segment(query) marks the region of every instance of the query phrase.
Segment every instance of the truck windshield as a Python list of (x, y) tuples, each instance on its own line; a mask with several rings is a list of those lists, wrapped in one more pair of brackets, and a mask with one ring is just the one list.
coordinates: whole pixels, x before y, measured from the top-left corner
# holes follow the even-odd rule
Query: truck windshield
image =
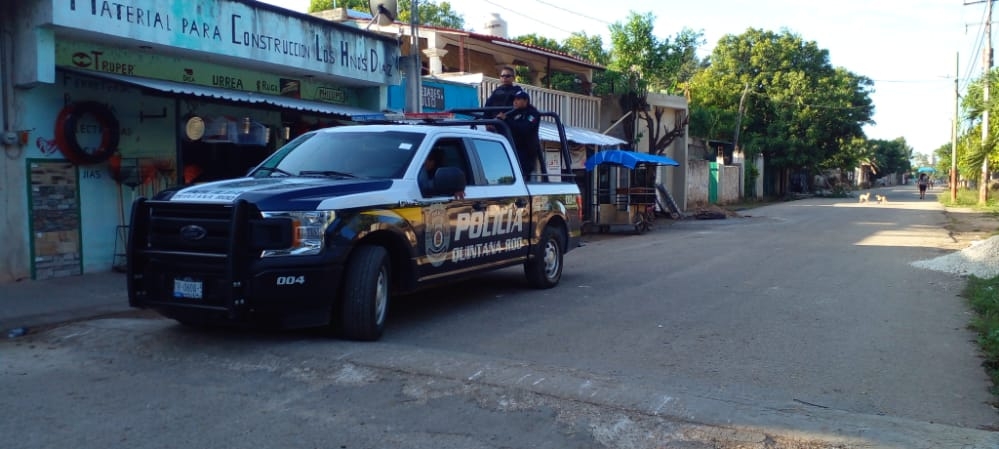
[(422, 133), (388, 131), (379, 133), (366, 132), (361, 129), (357, 132), (340, 132), (334, 133), (318, 131), (302, 135), (280, 148), (250, 174), (255, 177), (283, 176), (287, 173), (299, 176), (315, 176), (319, 174), (336, 174), (340, 177), (373, 178), (398, 178), (403, 175), (424, 137)]

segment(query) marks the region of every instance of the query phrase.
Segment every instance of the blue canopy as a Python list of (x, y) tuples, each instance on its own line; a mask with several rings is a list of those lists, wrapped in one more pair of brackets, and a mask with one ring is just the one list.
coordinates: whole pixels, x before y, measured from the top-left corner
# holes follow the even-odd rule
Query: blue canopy
[(623, 166), (633, 170), (639, 164), (649, 164), (658, 165), (679, 166), (678, 162), (668, 157), (632, 151), (620, 150), (607, 150), (598, 152), (586, 160), (585, 166), (587, 171), (592, 171), (598, 164), (609, 164)]
[(919, 173), (935, 173), (935, 168), (931, 167), (921, 167), (916, 171)]

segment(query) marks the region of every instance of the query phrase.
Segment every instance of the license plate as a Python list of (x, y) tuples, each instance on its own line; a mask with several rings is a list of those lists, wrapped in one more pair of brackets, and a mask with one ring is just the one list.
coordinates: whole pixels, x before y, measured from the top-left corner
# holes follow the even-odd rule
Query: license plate
[(174, 298), (184, 298), (201, 299), (203, 296), (203, 285), (201, 281), (197, 281), (181, 279), (174, 279)]

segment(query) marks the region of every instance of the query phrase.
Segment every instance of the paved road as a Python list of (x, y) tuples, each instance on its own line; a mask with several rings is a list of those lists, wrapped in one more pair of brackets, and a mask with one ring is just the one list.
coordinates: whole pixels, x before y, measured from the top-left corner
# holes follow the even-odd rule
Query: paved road
[(188, 445), (192, 447), (290, 447), (579, 447), (653, 448), (669, 447), (999, 447), (999, 436), (986, 430), (999, 424), (968, 323), (970, 315), (959, 293), (964, 281), (952, 275), (913, 268), (908, 262), (944, 254), (938, 247), (948, 242), (939, 206), (902, 189), (890, 192), (887, 206), (829, 199), (802, 200), (745, 211), (750, 217), (712, 221), (685, 221), (642, 235), (593, 236), (587, 246), (569, 255), (562, 286), (546, 291), (529, 291), (518, 268), (396, 301), (386, 336), (374, 345), (331, 340), (315, 332), (270, 333), (190, 330), (160, 319), (109, 319), (75, 324), (0, 345), (0, 408), (20, 411), (0, 424), (3, 447), (47, 447), (73, 437), (77, 447)]

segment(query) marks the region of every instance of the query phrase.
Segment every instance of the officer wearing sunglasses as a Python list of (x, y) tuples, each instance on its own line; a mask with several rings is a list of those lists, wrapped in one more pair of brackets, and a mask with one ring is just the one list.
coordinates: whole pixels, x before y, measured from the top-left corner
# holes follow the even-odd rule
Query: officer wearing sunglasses
[[(495, 89), (487, 100), (484, 106), (489, 107), (507, 106), (512, 108), (514, 97), (518, 92), (524, 91), (520, 86), (514, 84), (515, 71), (512, 67), (506, 66), (501, 69), (500, 74), (501, 84)], [(486, 112), (486, 118), (492, 118), (496, 116), (497, 112)]]

